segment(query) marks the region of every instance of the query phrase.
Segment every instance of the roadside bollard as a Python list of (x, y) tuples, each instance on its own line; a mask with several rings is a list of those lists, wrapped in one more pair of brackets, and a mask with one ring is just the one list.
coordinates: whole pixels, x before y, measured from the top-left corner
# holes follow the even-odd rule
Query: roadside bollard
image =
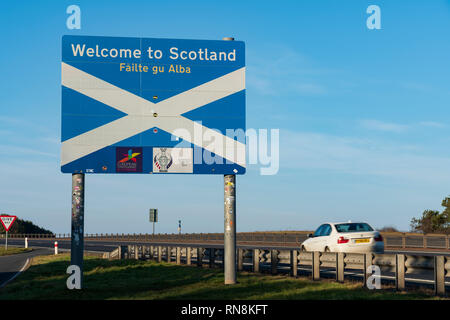
[(53, 254), (57, 255), (58, 253), (58, 243), (59, 242), (55, 241), (54, 246), (55, 253)]
[(25, 248), (28, 248), (28, 240), (26, 236), (25, 239)]

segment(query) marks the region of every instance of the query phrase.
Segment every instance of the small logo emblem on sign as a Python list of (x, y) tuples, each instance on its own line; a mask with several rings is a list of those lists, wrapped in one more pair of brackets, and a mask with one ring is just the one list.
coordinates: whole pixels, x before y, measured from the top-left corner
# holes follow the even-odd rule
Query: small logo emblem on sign
[(173, 161), (172, 157), (170, 154), (166, 154), (167, 150), (167, 148), (160, 148), (160, 153), (154, 156), (154, 163), (161, 173), (166, 172), (168, 172), (169, 167), (172, 165)]
[(142, 164), (143, 152), (142, 147), (133, 147), (135, 148), (129, 147), (130, 148), (124, 147), (117, 147), (116, 152), (116, 172), (142, 172)]
[(153, 173), (193, 173), (193, 148), (178, 148), (158, 147), (153, 149)]

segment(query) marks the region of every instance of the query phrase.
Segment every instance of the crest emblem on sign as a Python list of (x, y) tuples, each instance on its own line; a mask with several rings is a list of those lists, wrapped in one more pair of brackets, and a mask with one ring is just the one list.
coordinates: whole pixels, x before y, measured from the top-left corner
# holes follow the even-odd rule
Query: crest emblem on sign
[(170, 154), (166, 154), (167, 148), (162, 148), (160, 149), (161, 153), (157, 155), (155, 155), (154, 160), (155, 165), (159, 170), (161, 172), (167, 172), (170, 166), (172, 165), (173, 161), (172, 157)]

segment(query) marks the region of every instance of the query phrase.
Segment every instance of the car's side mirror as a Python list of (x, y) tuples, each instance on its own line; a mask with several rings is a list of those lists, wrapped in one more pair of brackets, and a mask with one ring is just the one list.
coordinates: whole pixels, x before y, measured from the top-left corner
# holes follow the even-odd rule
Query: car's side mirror
[(313, 233), (312, 235), (311, 233), (307, 235), (308, 238), (312, 238), (313, 237)]

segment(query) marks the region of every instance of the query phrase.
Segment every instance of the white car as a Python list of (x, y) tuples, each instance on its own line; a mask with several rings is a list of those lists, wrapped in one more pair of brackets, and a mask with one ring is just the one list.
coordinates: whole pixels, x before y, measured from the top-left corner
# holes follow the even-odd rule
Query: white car
[(313, 234), (309, 234), (307, 239), (301, 245), (301, 251), (307, 251), (334, 252), (359, 253), (384, 253), (384, 243), (381, 234), (373, 229), (369, 224), (362, 222), (347, 222), (345, 223), (326, 223), (321, 225)]

